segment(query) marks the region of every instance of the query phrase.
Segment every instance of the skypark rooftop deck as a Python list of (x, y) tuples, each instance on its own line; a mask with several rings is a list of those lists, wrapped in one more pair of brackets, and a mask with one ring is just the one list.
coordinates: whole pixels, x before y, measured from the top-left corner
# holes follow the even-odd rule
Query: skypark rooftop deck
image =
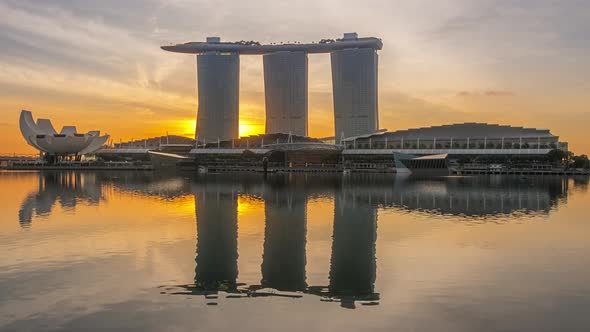
[(352, 48), (371, 48), (377, 50), (382, 50), (383, 44), (381, 40), (374, 37), (358, 38), (353, 34), (345, 34), (345, 38), (333, 40), (328, 39), (315, 43), (309, 43), (305, 44), (297, 43), (273, 44), (261, 44), (257, 42), (220, 42), (218, 38), (214, 38), (209, 37), (207, 42), (190, 42), (182, 44), (160, 46), (162, 49), (171, 52), (195, 54), (210, 52), (236, 53), (248, 55), (259, 55), (276, 52), (284, 51), (314, 53), (329, 53), (333, 51)]

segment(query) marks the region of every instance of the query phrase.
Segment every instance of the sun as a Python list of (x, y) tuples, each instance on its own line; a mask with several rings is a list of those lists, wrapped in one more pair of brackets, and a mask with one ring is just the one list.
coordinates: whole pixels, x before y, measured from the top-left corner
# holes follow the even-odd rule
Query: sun
[[(247, 120), (239, 120), (239, 136), (241, 137), (260, 134), (264, 134), (264, 125)], [(196, 125), (196, 119), (187, 119), (179, 121), (174, 124), (174, 128), (177, 132), (183, 136), (190, 137), (194, 137), (195, 133)]]
[(264, 126), (261, 124), (251, 122), (247, 120), (240, 120), (239, 123), (239, 135), (240, 137), (260, 134), (264, 133)]
[(196, 120), (194, 119), (187, 119), (189, 120), (184, 120), (181, 122), (182, 134), (184, 136), (189, 136), (193, 137), (195, 136), (196, 124)]
[(181, 120), (177, 120), (170, 123), (167, 128), (167, 131), (171, 134), (194, 138), (195, 134), (196, 126), (196, 119), (183, 119)]

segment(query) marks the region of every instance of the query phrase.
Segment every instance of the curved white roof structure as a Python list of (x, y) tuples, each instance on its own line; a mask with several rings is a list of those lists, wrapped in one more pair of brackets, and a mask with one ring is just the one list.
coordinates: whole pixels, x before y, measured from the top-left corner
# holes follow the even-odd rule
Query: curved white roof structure
[(22, 110), (20, 116), (19, 123), (21, 132), (28, 144), (43, 152), (51, 154), (81, 155), (94, 152), (104, 145), (109, 138), (109, 135), (100, 136), (100, 131), (90, 131), (87, 133), (78, 133), (75, 126), (64, 126), (58, 134), (49, 119), (38, 119), (35, 123), (31, 111)]

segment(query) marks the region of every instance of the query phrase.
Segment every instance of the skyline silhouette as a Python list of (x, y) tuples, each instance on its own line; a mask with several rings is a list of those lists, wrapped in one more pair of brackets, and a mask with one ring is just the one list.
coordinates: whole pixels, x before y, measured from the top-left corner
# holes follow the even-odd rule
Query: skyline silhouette
[[(424, 1), (388, 2), (372, 0), (365, 4), (353, 1), (302, 1), (295, 4), (256, 1), (244, 6), (235, 0), (219, 4), (207, 1), (190, 3), (153, 0), (125, 4), (112, 0), (96, 3), (52, 0), (39, 7), (34, 1), (8, 1), (0, 3), (0, 40), (4, 51), (0, 56), (0, 127), (8, 138), (0, 143), (0, 152), (33, 152), (18, 135), (16, 119), (21, 108), (62, 123), (77, 123), (82, 130), (98, 127), (112, 136), (113, 140), (160, 136), (166, 133), (194, 136), (197, 107), (195, 61), (191, 56), (169, 56), (158, 47), (171, 42), (201, 40), (210, 35), (219, 35), (225, 40), (256, 40), (262, 43), (308, 41), (339, 37), (343, 32), (356, 31), (363, 36), (376, 35), (383, 39), (385, 46), (380, 53), (379, 96), (379, 126), (391, 130), (461, 122), (485, 122), (550, 129), (570, 144), (570, 150), (588, 154), (590, 143), (584, 138), (585, 124), (589, 120), (586, 76), (590, 73), (590, 49), (583, 32), (590, 29), (590, 20), (583, 2), (526, 1), (512, 4), (489, 1), (475, 2), (462, 0), (434, 4)], [(311, 54), (309, 64), (309, 135), (316, 137), (332, 136), (334, 125), (329, 59)], [(263, 59), (243, 58), (240, 71), (240, 136), (264, 132)], [(366, 21), (357, 17), (372, 17)]]

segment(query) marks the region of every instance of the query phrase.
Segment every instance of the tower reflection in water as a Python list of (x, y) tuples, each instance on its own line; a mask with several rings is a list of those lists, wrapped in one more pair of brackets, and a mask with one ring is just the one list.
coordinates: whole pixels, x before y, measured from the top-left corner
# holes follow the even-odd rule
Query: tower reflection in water
[[(202, 295), (215, 298), (219, 292), (230, 293), (226, 297), (286, 296), (299, 297), (309, 294), (320, 296), (322, 300), (339, 302), (342, 307), (354, 308), (356, 303), (378, 305), (379, 295), (374, 287), (377, 278), (376, 249), (378, 211), (384, 209), (398, 209), (466, 222), (507, 222), (531, 216), (547, 214), (567, 198), (570, 183), (575, 187), (588, 187), (588, 178), (571, 180), (555, 177), (518, 178), (504, 177), (475, 177), (469, 178), (407, 179), (381, 175), (322, 176), (273, 174), (265, 178), (260, 175), (209, 174), (204, 176), (182, 176), (158, 177), (128, 173), (109, 174), (93, 173), (56, 172), (39, 174), (38, 189), (25, 197), (19, 211), (19, 221), (22, 226), (30, 225), (37, 215), (48, 215), (57, 201), (64, 207), (72, 208), (79, 204), (97, 204), (104, 199), (105, 186), (135, 195), (154, 196), (168, 199), (188, 195), (194, 195), (196, 210), (197, 235), (194, 284), (180, 286), (174, 293)], [(333, 229), (330, 256), (330, 268), (326, 285), (309, 285), (306, 276), (307, 214), (308, 201), (318, 195), (334, 199)], [(242, 195), (264, 201), (264, 242), (262, 250), (261, 279), (259, 284), (247, 285), (238, 283), (238, 198)]]
[(336, 195), (335, 204), (335, 212), (330, 275), (329, 294), (337, 296), (341, 298), (343, 306), (354, 307), (354, 301), (358, 299), (367, 300), (378, 300), (379, 296), (373, 292), (376, 276), (376, 260), (375, 251), (377, 219), (376, 209), (369, 201), (359, 200), (355, 196), (347, 197), (346, 191)]
[[(273, 175), (265, 179), (261, 177), (245, 177), (235, 178), (220, 176), (195, 178), (192, 186), (197, 208), (197, 251), (195, 284), (184, 286), (185, 291), (176, 293), (208, 295), (222, 291), (235, 294), (227, 297), (286, 296), (299, 297), (308, 294), (320, 296), (323, 301), (334, 301), (347, 308), (355, 308), (356, 304), (374, 305), (379, 303), (380, 296), (375, 290), (377, 272), (376, 249), (378, 209), (404, 209), (441, 216), (461, 216), (481, 217), (492, 222), (504, 215), (522, 216), (534, 213), (547, 213), (566, 197), (568, 190), (568, 180), (557, 178), (524, 179), (512, 178), (489, 178), (406, 179), (383, 176), (321, 177)], [(237, 257), (237, 207), (238, 195), (247, 195), (264, 201), (265, 213), (264, 241), (261, 270), (262, 278), (259, 285), (238, 284)], [(334, 198), (334, 217), (330, 268), (327, 285), (307, 285), (306, 278), (307, 201), (314, 195), (326, 195)]]
[(195, 276), (195, 283), (196, 287), (205, 291), (218, 290), (235, 291), (238, 273), (237, 220), (237, 196), (236, 192), (206, 191), (195, 194), (195, 201), (197, 224), (197, 250)]
[(303, 291), (307, 288), (306, 279), (306, 219), (307, 197), (303, 191), (289, 191), (287, 186), (270, 186), (273, 190), (266, 190), (263, 196), (265, 203), (265, 231), (261, 287), (276, 289), (282, 291)]
[[(275, 296), (299, 298), (304, 294), (320, 295), (324, 301), (336, 301), (345, 307), (354, 308), (356, 300), (365, 304), (376, 304), (380, 296), (374, 292), (376, 269), (375, 245), (376, 237), (376, 208), (367, 201), (357, 201), (352, 206), (345, 195), (336, 195), (333, 239), (329, 280), (329, 285), (306, 285), (306, 242), (307, 202), (310, 196), (322, 192), (328, 192), (332, 197), (341, 185), (339, 178), (335, 177), (321, 183), (281, 176), (253, 182), (245, 182), (239, 188), (221, 179), (215, 183), (205, 180), (195, 185), (197, 228), (197, 250), (195, 284), (182, 286), (186, 290), (175, 294), (204, 295), (211, 299), (219, 291), (236, 294), (228, 297), (248, 297)], [(265, 212), (265, 228), (261, 270), (262, 278), (259, 285), (237, 285), (237, 192), (264, 200)]]

